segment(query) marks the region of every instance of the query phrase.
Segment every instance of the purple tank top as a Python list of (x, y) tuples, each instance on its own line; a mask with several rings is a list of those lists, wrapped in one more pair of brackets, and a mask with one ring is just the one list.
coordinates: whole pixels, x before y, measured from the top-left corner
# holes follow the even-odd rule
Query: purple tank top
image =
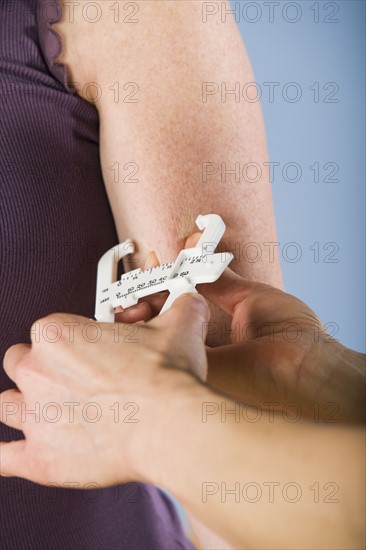
[[(0, 0), (0, 127), (1, 167), (0, 268), (1, 272), (0, 303), (0, 345), (1, 365), (6, 348), (18, 342), (29, 342), (29, 330), (35, 320), (52, 312), (63, 311), (93, 317), (95, 295), (97, 262), (102, 254), (117, 243), (117, 236), (102, 177), (99, 159), (99, 121), (95, 107), (82, 99), (67, 86), (64, 66), (52, 63), (61, 48), (60, 40), (47, 23), (57, 21), (61, 13), (56, 0)], [(44, 487), (16, 478), (1, 478), (0, 546), (4, 550), (75, 550), (193, 549), (192, 545), (185, 537), (174, 506), (165, 494), (153, 486), (133, 483), (107, 489), (83, 490)], [(1, 441), (9, 441), (22, 438), (22, 433), (0, 424)], [(1, 368), (0, 375), (1, 392), (14, 386)]]

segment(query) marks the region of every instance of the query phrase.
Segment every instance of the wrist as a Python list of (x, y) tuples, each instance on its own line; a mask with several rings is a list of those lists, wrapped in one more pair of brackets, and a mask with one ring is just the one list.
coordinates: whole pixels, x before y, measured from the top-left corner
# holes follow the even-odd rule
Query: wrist
[(139, 421), (135, 435), (129, 442), (129, 461), (132, 480), (158, 485), (170, 490), (174, 484), (176, 471), (184, 454), (189, 454), (189, 444), (195, 425), (199, 420), (202, 403), (205, 394), (209, 391), (189, 373), (164, 367), (159, 374), (159, 391), (153, 391), (141, 404), (139, 413)]
[(333, 384), (332, 389), (336, 398), (338, 398), (340, 405), (340, 416), (342, 420), (353, 422), (365, 422), (365, 356), (338, 343), (339, 344), (330, 351), (333, 368)]
[(183, 503), (191, 502), (193, 493), (199, 500), (200, 494), (202, 472), (206, 469), (216, 453), (218, 441), (217, 425), (221, 426), (221, 418), (219, 414), (214, 415), (212, 422), (207, 423), (204, 412), (207, 407), (215, 406), (226, 399), (214, 393), (207, 387), (193, 378), (194, 384), (188, 388), (183, 388), (180, 401), (175, 400), (162, 440), (162, 444), (156, 456), (156, 460), (159, 464), (159, 468), (155, 470), (153, 482), (167, 490)]
[(324, 417), (323, 421), (338, 422), (362, 422), (365, 418), (365, 356), (350, 349), (338, 342), (330, 339), (329, 334), (320, 342), (314, 345), (307, 358), (305, 371), (310, 383), (316, 385), (310, 393), (313, 402), (315, 401), (332, 416), (327, 421)]

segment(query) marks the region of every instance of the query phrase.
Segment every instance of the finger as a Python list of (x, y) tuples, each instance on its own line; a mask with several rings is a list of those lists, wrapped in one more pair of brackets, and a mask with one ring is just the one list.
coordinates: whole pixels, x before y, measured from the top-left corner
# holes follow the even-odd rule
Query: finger
[(156, 251), (150, 251), (146, 259), (145, 264), (143, 270), (151, 269), (151, 268), (159, 266), (160, 264), (159, 260), (155, 252)]
[(0, 475), (7, 477), (22, 477), (27, 478), (28, 471), (27, 471), (26, 448), (26, 440), (20, 440), (7, 443), (1, 442), (0, 445)]
[(12, 389), (2, 392), (0, 395), (1, 408), (0, 411), (0, 421), (10, 427), (15, 429), (22, 430), (21, 411), (21, 407), (24, 402), (24, 398), (22, 393), (17, 390)]
[[(203, 296), (222, 309), (228, 314), (233, 315), (236, 304), (241, 301), (252, 291), (255, 284), (246, 280), (238, 275), (229, 268), (228, 267), (218, 280), (214, 283), (204, 284), (198, 285), (198, 289)], [(184, 248), (188, 248), (195, 247), (202, 235), (202, 232), (195, 232), (186, 239)]]
[(229, 268), (227, 268), (216, 282), (197, 285), (197, 289), (204, 297), (227, 313), (232, 316), (234, 313), (236, 306), (246, 298), (253, 290), (262, 286), (268, 286), (249, 281), (237, 274)]
[(169, 291), (161, 291), (161, 292), (151, 295), (147, 298), (149, 304), (151, 308), (152, 313), (152, 317), (156, 317), (160, 312), (163, 306), (169, 295)]
[[(116, 322), (133, 323), (141, 320), (146, 322), (155, 317), (159, 314), (169, 294), (169, 291), (164, 291), (142, 298), (137, 304), (128, 308), (124, 309), (120, 307), (116, 310), (115, 318)], [(144, 309), (138, 309), (135, 313), (135, 310), (142, 304), (148, 304)]]
[(147, 321), (151, 319), (152, 315), (150, 304), (146, 301), (144, 302), (140, 302), (134, 306), (128, 308), (116, 313), (115, 318), (115, 322), (130, 323), (135, 323), (141, 321)]
[(195, 232), (186, 239), (184, 246), (185, 250), (187, 248), (191, 248), (195, 247), (197, 243), (202, 235), (202, 233), (200, 232)]
[(31, 344), (17, 344), (10, 347), (6, 352), (3, 361), (3, 366), (5, 371), (10, 378), (15, 382), (17, 382), (17, 367), (22, 360), (29, 354), (31, 348)]

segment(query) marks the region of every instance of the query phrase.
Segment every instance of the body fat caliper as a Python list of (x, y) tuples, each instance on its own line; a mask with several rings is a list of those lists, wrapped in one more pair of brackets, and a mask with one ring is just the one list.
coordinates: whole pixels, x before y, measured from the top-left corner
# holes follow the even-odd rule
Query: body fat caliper
[(98, 264), (95, 317), (98, 322), (114, 322), (115, 308), (121, 306), (125, 309), (136, 304), (140, 298), (162, 291), (169, 291), (169, 295), (160, 313), (164, 313), (172, 304), (177, 297), (188, 292), (196, 292), (195, 284), (215, 282), (220, 276), (233, 258), (233, 254), (227, 252), (214, 254), (214, 252), (225, 231), (226, 227), (221, 217), (215, 214), (198, 215), (196, 224), (203, 232), (196, 246), (192, 248), (183, 249), (178, 255), (175, 261), (167, 263), (145, 270), (137, 269), (124, 273), (117, 282), (117, 267), (120, 260), (127, 255), (134, 253), (134, 245), (130, 239), (112, 248), (103, 255)]

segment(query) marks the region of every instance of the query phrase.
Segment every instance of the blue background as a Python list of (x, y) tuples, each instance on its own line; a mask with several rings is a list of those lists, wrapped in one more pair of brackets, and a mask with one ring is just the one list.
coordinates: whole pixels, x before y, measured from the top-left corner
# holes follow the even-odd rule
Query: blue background
[[(281, 163), (275, 170), (272, 186), (285, 287), (288, 292), (296, 295), (310, 305), (334, 333), (335, 337), (347, 346), (360, 351), (365, 351), (365, 186), (365, 105), (365, 3), (361, 1), (318, 2), (303, 0), (296, 2), (277, 1), (271, 23), (269, 8), (264, 2), (232, 2), (231, 7), (237, 11), (237, 22), (251, 61), (257, 82), (262, 93), (261, 102), (265, 120), (270, 162)], [(287, 182), (301, 173), (290, 166), (282, 177), (282, 169), (288, 162), (296, 162), (301, 168), (302, 174), (298, 182)], [(339, 172), (332, 176), (339, 182), (328, 182), (326, 176), (331, 176), (332, 166), (324, 167), (327, 162), (332, 162), (339, 166)], [(269, 96), (269, 88), (263, 82), (278, 82), (271, 102)], [(308, 168), (319, 162), (319, 182), (314, 181), (314, 171)], [(315, 82), (319, 82), (319, 99), (310, 88)], [(334, 86), (322, 89), (329, 82), (334, 82), (340, 89), (333, 94)], [(297, 88), (289, 87), (286, 94), (286, 84), (290, 82), (297, 82)], [(300, 90), (302, 95), (298, 102), (290, 102)], [(285, 247), (289, 242), (297, 242), (297, 247)], [(297, 256), (298, 262), (289, 261)]]

